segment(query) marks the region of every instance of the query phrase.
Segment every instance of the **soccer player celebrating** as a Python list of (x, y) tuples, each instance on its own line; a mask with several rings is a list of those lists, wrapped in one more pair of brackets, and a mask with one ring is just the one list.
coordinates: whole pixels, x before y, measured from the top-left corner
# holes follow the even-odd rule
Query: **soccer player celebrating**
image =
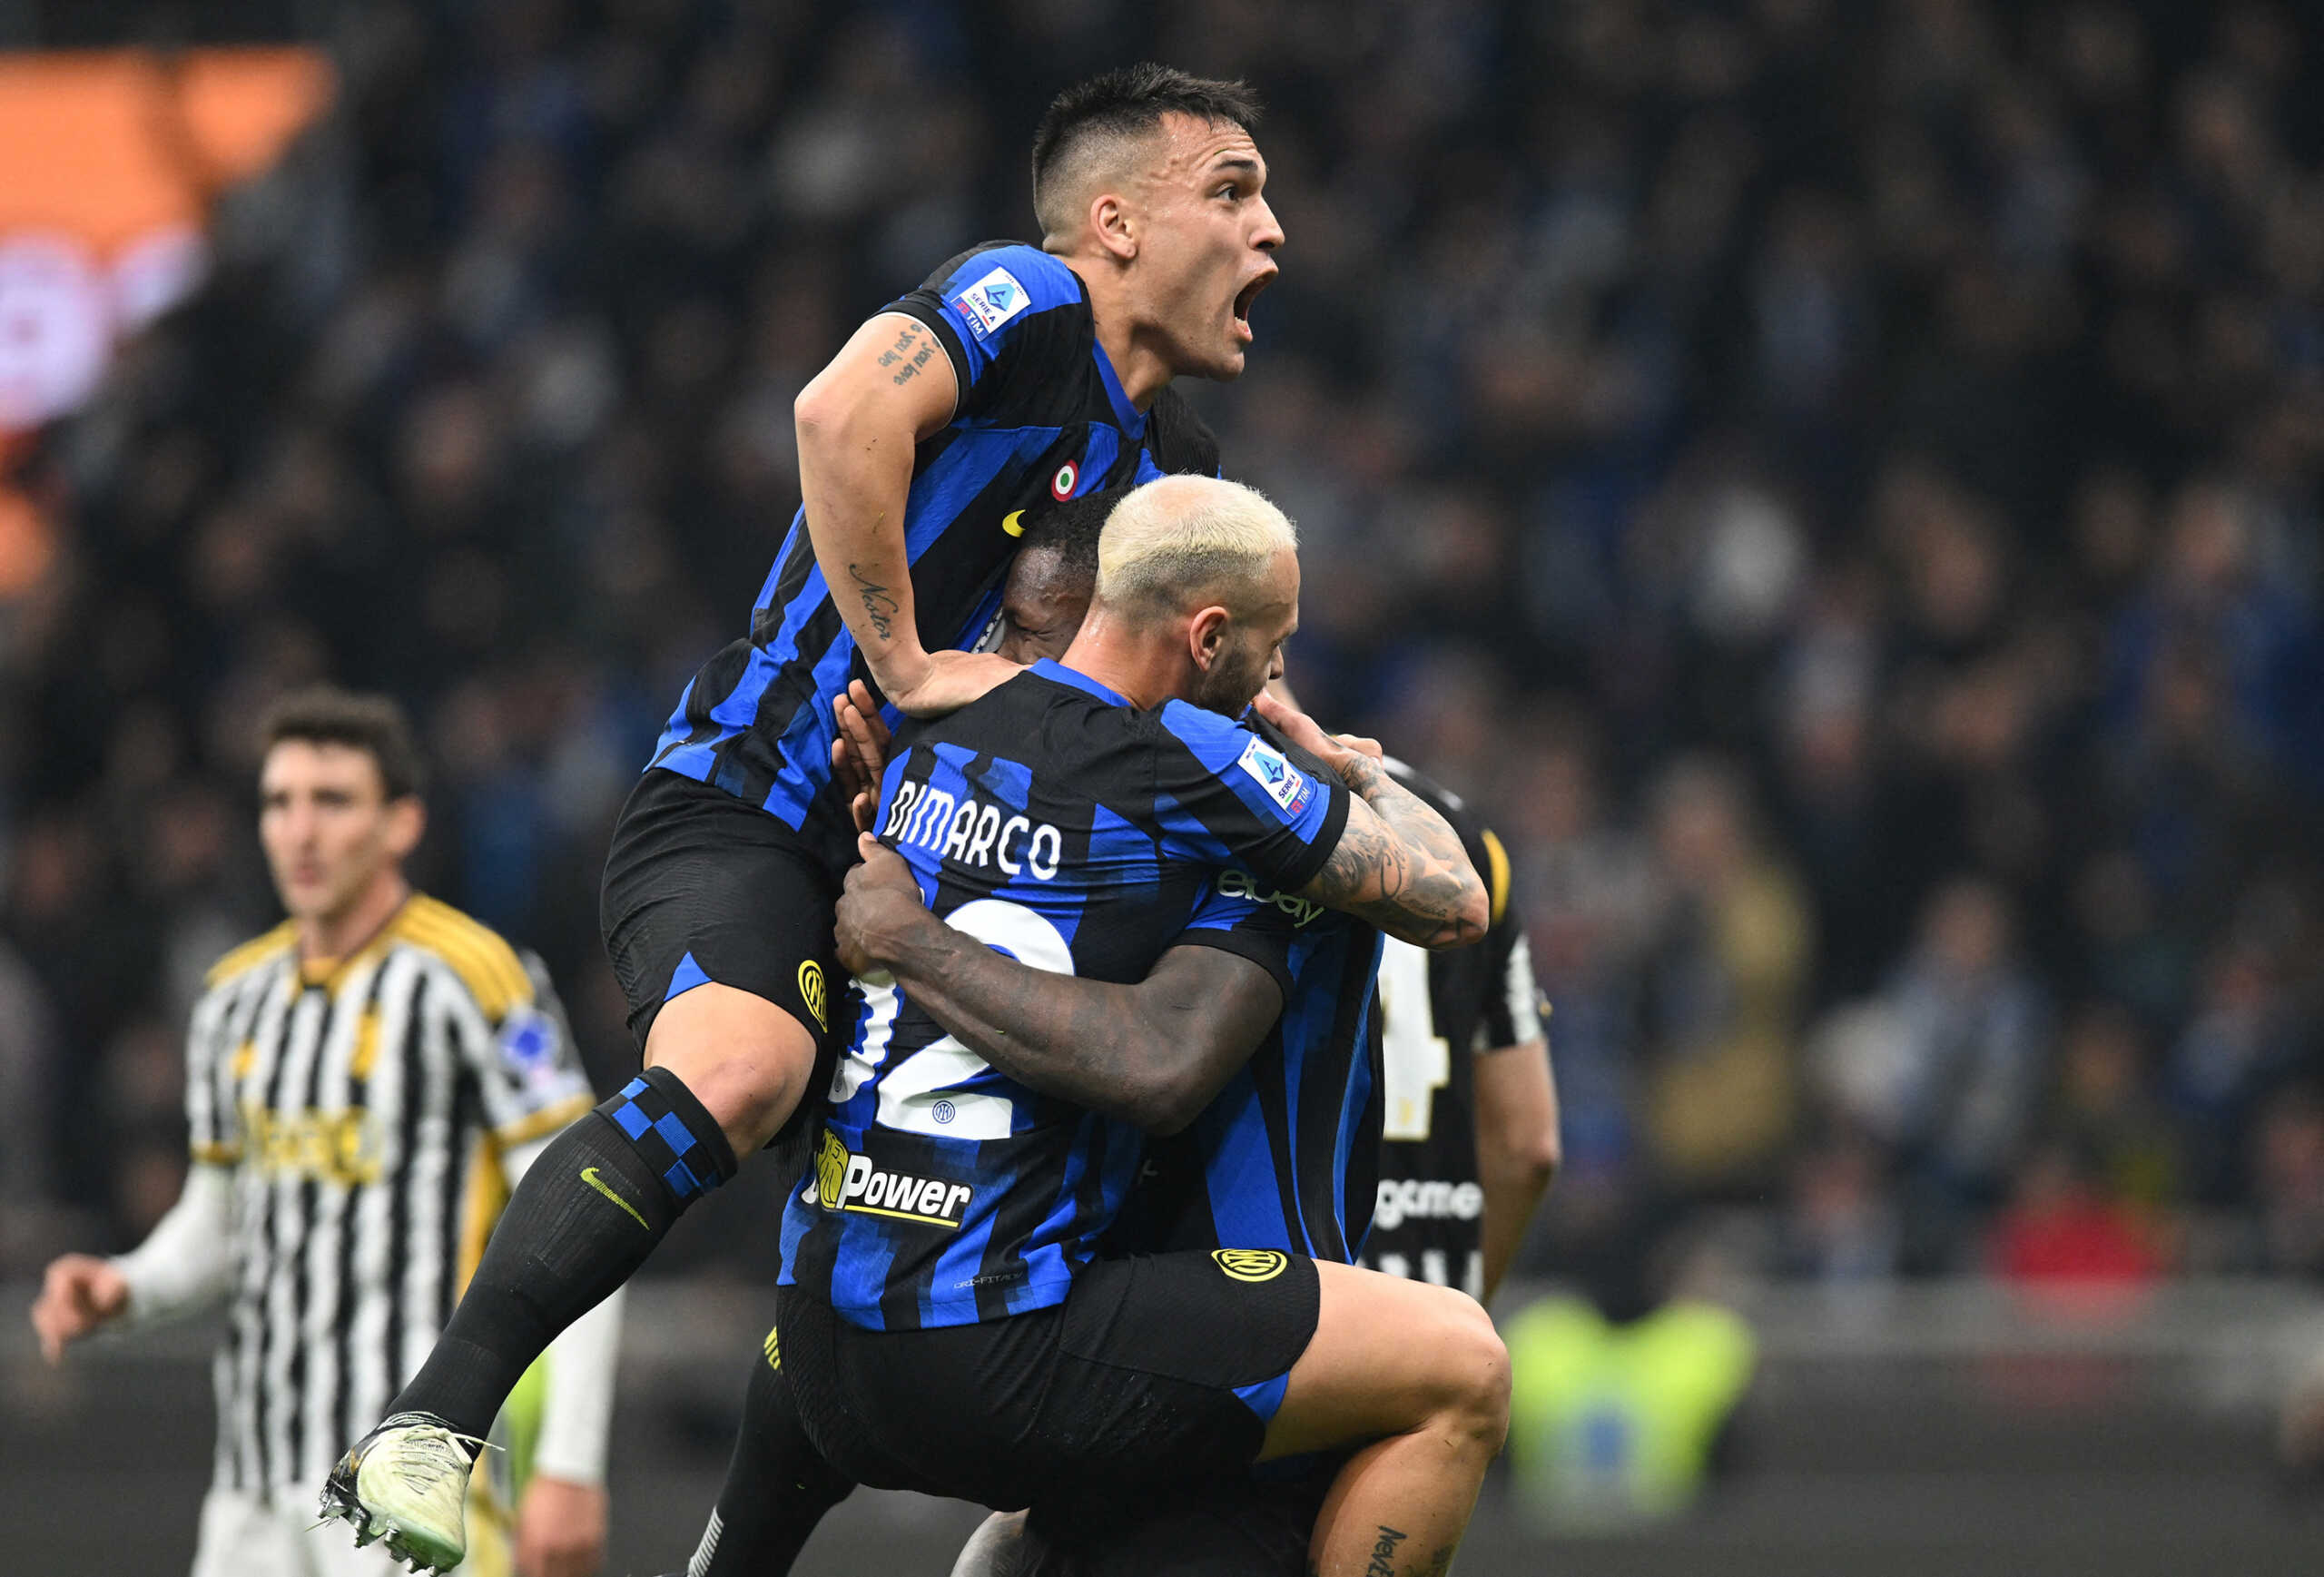
[[(385, 1554), (315, 1533), (311, 1507), (334, 1458), (417, 1366), (448, 1316), (513, 1180), (592, 1099), (544, 968), (476, 921), (409, 888), (401, 867), (424, 831), (419, 758), (401, 712), (387, 699), (320, 690), (287, 697), (263, 725), (260, 838), (288, 921), (221, 960), (192, 1014), (187, 1056), (192, 1163), (182, 1198), (136, 1251), (113, 1260), (68, 1254), (51, 1265), (31, 1317), (48, 1359), (107, 1323), (142, 1325), (223, 1301), (231, 1313), (214, 1368), (219, 1427), (214, 1475), (202, 1514), (195, 1577), (355, 1577), (395, 1569)], [(603, 1476), (619, 1309), (611, 1301), (567, 1332), (549, 1356), (529, 1482), (516, 1503), (515, 1565), (523, 1577), (587, 1577), (602, 1558), (607, 1517)], [(506, 1487), (468, 1473), (463, 1454), (456, 1490), (478, 1499), (489, 1533), (464, 1571), (507, 1572)]]
[[(1395, 1275), (1460, 1286), (1483, 1302), (1499, 1284), (1557, 1162), (1556, 1105), (1526, 941), (1507, 904), (1507, 862), (1497, 841), (1452, 794), (1393, 760), (1382, 764), (1453, 826), (1492, 892), (1492, 927), (1479, 944), (1429, 953), (1393, 938), (1384, 941), (1379, 974), (1385, 1143), (1378, 1148), (1377, 1202), (1362, 1262)], [(1051, 1495), (1029, 1535), (1025, 1515), (995, 1515), (964, 1552), (955, 1577), (1000, 1577), (1020, 1570), (1057, 1577), (1139, 1577), (1162, 1552), (1208, 1570), (1299, 1576), (1306, 1571), (1311, 1530), (1333, 1474), (1321, 1468), (1169, 1493), (1144, 1490), (1074, 1504)], [(1328, 1252), (1334, 1236), (1309, 1230), (1284, 1201), (1357, 1192), (1373, 1172), (1371, 1151), (1334, 1158), (1308, 1186), (1275, 1180), (1272, 1148), (1234, 1145), (1235, 1127), (1206, 1113), (1186, 1136), (1160, 1144), (1105, 1251), (1121, 1253), (1241, 1244)], [(1002, 648), (1022, 662), (1060, 656), (1078, 633), (1091, 597), (1100, 527), (1113, 498), (1095, 495), (1028, 516), (1025, 545), (1006, 585)], [(877, 719), (851, 705), (842, 713), (856, 766), (876, 772), (889, 747)], [(1167, 1073), (1170, 1059), (1147, 1057), (1148, 1073)]]
[[(1374, 1570), (1384, 1527), (1421, 1562), (1449, 1557), (1505, 1422), (1506, 1360), (1481, 1309), (1464, 1296), (1348, 1266), (1369, 1203), (1380, 1126), (1372, 985), (1381, 926), (1437, 946), (1482, 935), (1486, 894), (1452, 829), (1376, 764), (1286, 711), (1307, 750), (1237, 724), (1296, 623), (1297, 567), (1288, 522), (1251, 490), (1214, 479), (1168, 478), (1130, 493), (1106, 525), (1094, 604), (1069, 651), (913, 735), (886, 774), (881, 831), (841, 906), (842, 956), (873, 983), (834, 1087), (812, 1181), (786, 1214), (781, 1316), (694, 1577), (784, 1570), (813, 1517), (852, 1480), (1019, 1506), (1039, 1494), (1136, 1489), (1236, 1474), (1253, 1461), (1342, 1446), (1358, 1451), (1314, 1528), (1314, 1560), (1327, 1577)], [(1171, 1132), (1194, 1123), (1251, 1172), (1278, 1157), (1265, 1240), (1247, 1247), (1223, 1217), (1218, 1251), (1095, 1258), (1146, 1154), (1140, 1129)], [(1343, 914), (1316, 899), (1339, 886)]]

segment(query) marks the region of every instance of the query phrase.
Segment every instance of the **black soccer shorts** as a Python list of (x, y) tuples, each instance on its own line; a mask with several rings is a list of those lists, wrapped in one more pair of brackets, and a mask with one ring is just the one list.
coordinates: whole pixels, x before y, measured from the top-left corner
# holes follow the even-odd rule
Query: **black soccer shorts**
[(688, 990), (710, 981), (749, 992), (786, 1010), (815, 1036), (819, 1052), (816, 1093), (827, 1083), (835, 1035), (845, 1032), (849, 999), (832, 937), (838, 884), (799, 834), (763, 810), (717, 788), (662, 768), (644, 773), (619, 814), (609, 848), (601, 898), (601, 927), (610, 962), (628, 1004), (628, 1024), (641, 1053), (662, 1005)]
[(783, 1348), (807, 1434), (837, 1472), (857, 1482), (1018, 1509), (1053, 1495), (1076, 1496), (1243, 1475), (1258, 1454), (1292, 1367), (1314, 1336), (1321, 1292), (1313, 1260), (1270, 1250), (1221, 1250), (1095, 1261), (1082, 1269), (1063, 1304), (979, 1324), (879, 1333), (853, 1326), (809, 1290), (786, 1286), (780, 1302)]

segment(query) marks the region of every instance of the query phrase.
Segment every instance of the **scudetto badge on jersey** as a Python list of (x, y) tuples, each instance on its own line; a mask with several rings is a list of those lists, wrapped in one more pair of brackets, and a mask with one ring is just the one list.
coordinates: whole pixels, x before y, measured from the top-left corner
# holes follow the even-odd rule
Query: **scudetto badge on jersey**
[(1285, 757), (1256, 736), (1248, 744), (1237, 764), (1260, 784), (1286, 814), (1296, 816), (1304, 811), (1313, 799), (1314, 784)]
[(980, 341), (1026, 309), (1030, 303), (1029, 292), (1005, 268), (996, 267), (956, 297), (952, 304), (965, 314), (972, 332)]
[(868, 1157), (850, 1150), (835, 1134), (826, 1128), (816, 1160), (815, 1196), (823, 1209), (859, 1212), (957, 1231), (975, 1190), (969, 1185), (889, 1171), (876, 1166)]
[(536, 1007), (521, 1006), (511, 1010), (497, 1036), (497, 1047), (504, 1060), (529, 1090), (537, 1090), (561, 1081), (566, 1076), (558, 1060), (559, 1036), (554, 1021)]

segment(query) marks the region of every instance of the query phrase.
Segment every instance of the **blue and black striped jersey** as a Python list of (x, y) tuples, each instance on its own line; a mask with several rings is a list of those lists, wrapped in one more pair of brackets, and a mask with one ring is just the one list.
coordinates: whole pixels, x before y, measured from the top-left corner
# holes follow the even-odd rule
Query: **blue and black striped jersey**
[[(1029, 245), (991, 241), (948, 262), (923, 284), (884, 309), (930, 324), (953, 365), (960, 394), (952, 421), (919, 446), (903, 521), (919, 637), (926, 650), (974, 646), (997, 617), (1001, 584), (1017, 543), (1009, 517), (1028, 507), (1181, 472), (1217, 473), (1216, 441), (1176, 393), (1167, 389), (1143, 413), (1130, 403), (1098, 340), (1084, 284), (1062, 261)], [(852, 677), (871, 678), (814, 557), (802, 506), (755, 601), (749, 634), (712, 657), (687, 685), (650, 762), (755, 803), (801, 833), (835, 872), (851, 861), (853, 833), (845, 804), (830, 787), (831, 702)]]
[[(1075, 670), (1044, 661), (969, 707), (906, 736), (883, 779), (880, 837), (908, 862), (933, 913), (1029, 966), (1111, 981), (1140, 981), (1171, 946), (1200, 943), (1236, 951), (1290, 981), (1306, 901), (1283, 898), (1310, 882), (1341, 836), (1348, 793), (1328, 771), (1227, 718), (1176, 701), (1146, 712)], [(989, 1066), (890, 985), (864, 983), (851, 1043), (837, 1069), (810, 1180), (785, 1209), (783, 1281), (828, 1296), (834, 1309), (862, 1326), (889, 1329), (973, 1323), (1059, 1302), (1135, 1179), (1147, 1146), (1137, 1129), (1025, 1088)]]
[[(1103, 1247), (1107, 1254), (1270, 1247), (1344, 1263), (1355, 1263), (1370, 1228), (1380, 1173), (1384, 1113), (1380, 1015), (1375, 985), (1383, 944), (1379, 931), (1345, 914), (1307, 903), (1296, 912), (1296, 940), (1283, 965), (1285, 1011), (1255, 1054), (1183, 1132), (1154, 1144), (1137, 1188)], [(1268, 894), (1268, 901), (1299, 906), (1304, 901)]]

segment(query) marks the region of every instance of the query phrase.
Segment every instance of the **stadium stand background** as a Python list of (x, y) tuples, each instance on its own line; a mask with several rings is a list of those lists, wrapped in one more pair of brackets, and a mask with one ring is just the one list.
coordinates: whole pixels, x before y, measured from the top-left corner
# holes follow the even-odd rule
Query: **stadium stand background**
[[(1711, 1240), (1730, 1271), (1847, 1288), (1963, 1274), (2020, 1281), (2324, 1275), (2324, 626), (2317, 481), (2324, 453), (2324, 42), (2292, 6), (1767, 0), (1728, 5), (1194, 3), (822, 5), (748, 0), (197, 7), (0, 5), (0, 38), (28, 44), (318, 36), (334, 51), (340, 102), (274, 172), (219, 201), (209, 282), (123, 350), (101, 393), (17, 458), (55, 546), (50, 572), (0, 606), (0, 1080), (14, 1112), (0, 1204), (0, 1275), (22, 1279), (64, 1242), (133, 1242), (173, 1196), (181, 1163), (178, 1037), (202, 966), (271, 916), (252, 838), (247, 724), (266, 695), (311, 676), (391, 689), (417, 708), (438, 766), (425, 883), (548, 957), (601, 1074), (630, 1057), (596, 937), (596, 883), (608, 822), (692, 666), (735, 632), (796, 496), (789, 401), (858, 320), (970, 241), (1029, 231), (1023, 148), (1041, 103), (1072, 76), (1147, 54), (1262, 87), (1271, 196), (1290, 236), (1245, 381), (1198, 392), (1227, 460), (1301, 522), (1308, 587), (1292, 675), (1319, 715), (1373, 734), (1479, 803), (1506, 840), (1548, 997), (1567, 1156), (1525, 1270), (1617, 1279), (1659, 1242)], [(655, 1275), (763, 1276), (756, 1199), (742, 1189), (672, 1246)]]

